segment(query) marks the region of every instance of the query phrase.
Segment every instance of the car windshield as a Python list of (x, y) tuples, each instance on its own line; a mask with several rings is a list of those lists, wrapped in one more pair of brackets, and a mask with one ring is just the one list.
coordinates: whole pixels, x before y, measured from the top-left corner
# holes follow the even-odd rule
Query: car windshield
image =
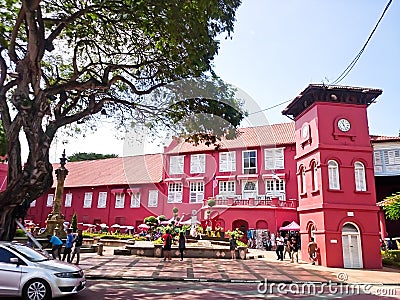
[(47, 256), (45, 254), (38, 251), (27, 246), (19, 244), (13, 244), (8, 247), (10, 248), (18, 253), (27, 259), (33, 262), (38, 262), (51, 259)]

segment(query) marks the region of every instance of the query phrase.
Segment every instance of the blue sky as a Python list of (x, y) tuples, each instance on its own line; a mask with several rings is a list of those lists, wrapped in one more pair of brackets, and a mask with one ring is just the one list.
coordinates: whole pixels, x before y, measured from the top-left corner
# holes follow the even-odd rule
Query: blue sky
[[(244, 0), (237, 13), (237, 21), (232, 40), (221, 40), (221, 48), (215, 60), (215, 68), (218, 75), (227, 82), (233, 84), (248, 93), (256, 102), (263, 109), (294, 98), (310, 83), (332, 82), (341, 74), (363, 46), (387, 4), (389, 0), (337, 0), (333, 1), (303, 0), (278, 1), (274, 0)], [(400, 127), (399, 111), (400, 107), (398, 94), (400, 77), (400, 1), (393, 1), (367, 47), (358, 62), (349, 74), (338, 84), (345, 85), (380, 88), (384, 93), (368, 109), (370, 133), (382, 135), (398, 135)], [(281, 115), (285, 105), (264, 112), (270, 124), (291, 121), (286, 117)]]
[[(237, 13), (237, 20), (232, 39), (221, 39), (221, 47), (214, 63), (217, 74), (225, 81), (238, 87), (250, 95), (260, 109), (264, 109), (294, 98), (310, 83), (332, 82), (341, 74), (363, 46), (387, 4), (389, 0), (279, 0), (244, 0)], [(400, 85), (400, 1), (393, 1), (390, 7), (357, 64), (345, 79), (338, 84), (378, 88), (383, 89), (383, 94), (368, 109), (370, 134), (397, 136), (400, 129), (400, 107), (398, 94)], [(96, 133), (66, 145), (68, 155), (78, 152), (112, 153), (124, 156), (123, 142), (115, 140), (112, 128), (103, 128)], [(291, 121), (280, 113), (285, 105), (264, 112), (270, 124)], [(53, 161), (58, 159), (64, 147), (60, 142), (51, 149)]]

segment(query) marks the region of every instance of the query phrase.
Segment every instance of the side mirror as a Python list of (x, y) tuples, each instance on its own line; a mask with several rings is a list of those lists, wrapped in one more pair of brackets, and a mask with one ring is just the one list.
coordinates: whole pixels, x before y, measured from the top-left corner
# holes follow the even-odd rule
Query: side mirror
[(11, 263), (19, 265), (19, 259), (17, 258), (10, 258), (10, 263)]

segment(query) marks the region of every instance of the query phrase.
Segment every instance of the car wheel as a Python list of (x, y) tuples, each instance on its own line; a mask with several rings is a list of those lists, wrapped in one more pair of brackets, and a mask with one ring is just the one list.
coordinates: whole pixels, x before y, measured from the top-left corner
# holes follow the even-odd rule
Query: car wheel
[(25, 284), (22, 294), (24, 300), (46, 300), (51, 299), (51, 291), (50, 287), (47, 282), (41, 279), (33, 279)]

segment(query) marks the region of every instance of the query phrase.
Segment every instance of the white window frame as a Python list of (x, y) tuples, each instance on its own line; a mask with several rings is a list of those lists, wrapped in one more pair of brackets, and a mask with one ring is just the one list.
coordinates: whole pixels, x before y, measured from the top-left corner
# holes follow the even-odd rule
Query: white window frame
[(234, 181), (220, 181), (218, 182), (219, 190), (219, 194), (222, 195), (228, 196), (232, 196), (236, 195), (236, 182)]
[(328, 175), (329, 185), (329, 189), (334, 190), (340, 190), (340, 184), (339, 165), (337, 161), (333, 160), (329, 160), (328, 163)]
[(286, 199), (285, 186), (285, 180), (281, 179), (277, 180), (278, 179), (266, 179), (265, 182), (265, 189), (266, 193), (265, 196), (270, 198), (274, 197), (278, 197), (279, 199), (284, 200)]
[[(257, 174), (257, 150), (247, 150), (242, 152), (242, 164), (243, 174)], [(255, 153), (255, 157), (246, 157), (245, 159), (246, 154), (250, 154), (251, 153)], [(251, 166), (251, 163), (254, 158), (254, 160), (255, 166)], [(247, 167), (244, 165), (248, 164), (248, 166)]]
[(168, 184), (168, 203), (182, 203), (183, 189), (183, 184), (180, 182), (172, 182)]
[(318, 167), (316, 162), (314, 161), (312, 165), (312, 170), (313, 182), (312, 182), (313, 184), (312, 189), (313, 187), (313, 191), (315, 191), (319, 190), (319, 186), (318, 173)]
[(356, 191), (367, 191), (365, 167), (363, 163), (359, 161), (356, 161), (354, 164), (355, 183), (355, 187)]
[(236, 152), (222, 152), (220, 153), (219, 154), (219, 171), (222, 172), (229, 172), (236, 171)]
[(91, 192), (85, 192), (84, 197), (83, 209), (84, 208), (91, 208), (92, 204), (93, 193)]
[(191, 181), (189, 186), (190, 192), (189, 199), (189, 203), (202, 203), (204, 199), (204, 182), (202, 181)]
[(149, 190), (148, 197), (148, 207), (158, 207), (158, 190)]
[(65, 196), (65, 200), (64, 207), (72, 207), (72, 193), (67, 193)]
[(265, 170), (271, 170), (284, 169), (284, 148), (274, 148), (270, 149), (266, 149), (264, 150), (264, 154)]
[(115, 208), (124, 208), (125, 204), (125, 193), (116, 193), (115, 196)]
[(53, 206), (54, 198), (54, 194), (48, 194), (47, 198), (46, 207), (51, 207)]
[(307, 191), (306, 175), (306, 171), (304, 165), (300, 166), (300, 194), (302, 195), (306, 193)]
[(190, 173), (192, 174), (205, 173), (206, 159), (206, 155), (204, 154), (194, 154), (190, 156)]
[(131, 194), (130, 207), (133, 208), (140, 208), (140, 199), (141, 197), (140, 192), (134, 192)]
[(98, 196), (97, 207), (98, 208), (106, 208), (107, 204), (107, 192), (99, 192)]
[[(258, 194), (258, 181), (252, 180), (244, 180), (246, 181), (242, 181), (242, 199), (256, 198)], [(254, 184), (254, 189), (246, 189), (249, 183)]]
[(170, 156), (170, 163), (169, 174), (184, 174), (184, 156), (182, 155), (178, 156)]

